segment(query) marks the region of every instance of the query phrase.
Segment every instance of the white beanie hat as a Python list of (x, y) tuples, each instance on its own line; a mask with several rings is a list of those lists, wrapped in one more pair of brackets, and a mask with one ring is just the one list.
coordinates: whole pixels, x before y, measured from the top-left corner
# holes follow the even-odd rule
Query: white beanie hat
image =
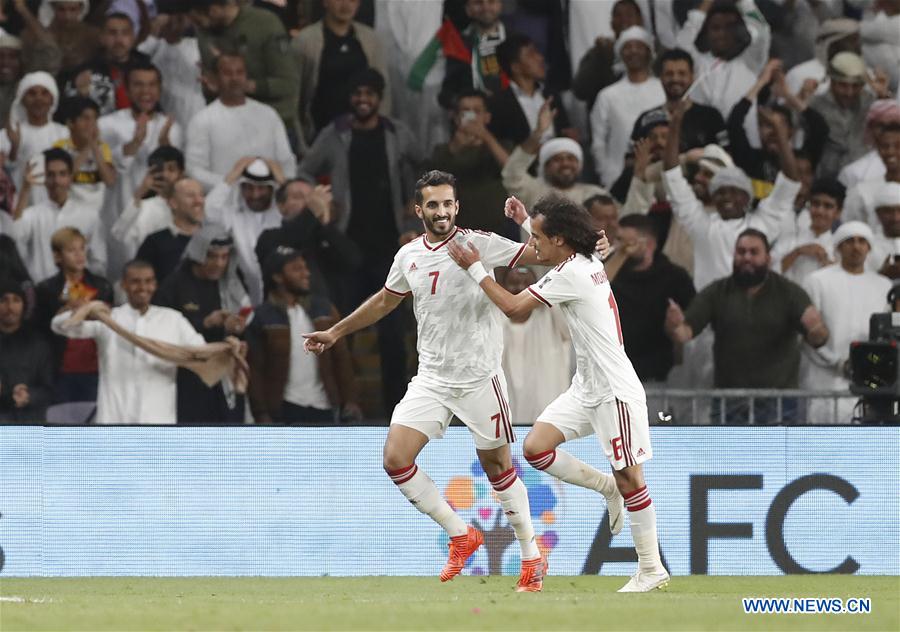
[(712, 195), (719, 189), (723, 187), (735, 187), (747, 193), (752, 201), (754, 194), (751, 180), (739, 167), (733, 166), (720, 169), (711, 180), (709, 188)]
[(580, 164), (583, 163), (583, 154), (581, 146), (575, 140), (565, 137), (556, 137), (545, 142), (541, 147), (539, 153), (539, 165), (541, 169), (553, 157), (561, 153), (570, 153), (576, 156)]
[(892, 182), (884, 182), (874, 190), (872, 198), (872, 207), (876, 209), (883, 206), (896, 206), (900, 205), (900, 183)]
[(640, 26), (632, 26), (621, 32), (614, 45), (614, 50), (617, 57), (621, 59), (621, 51), (627, 41), (639, 41), (645, 44), (653, 54), (653, 38), (647, 30)]
[(44, 71), (36, 71), (24, 75), (17, 86), (16, 94), (10, 114), (10, 122), (14, 124), (26, 122), (28, 119), (26, 110), (22, 102), (22, 98), (27, 91), (32, 88), (38, 86), (43, 87), (49, 91), (53, 98), (53, 102), (49, 111), (49, 118), (51, 122), (59, 104), (59, 94), (56, 80), (48, 73)]
[(844, 241), (853, 237), (862, 237), (872, 246), (874, 239), (873, 231), (866, 223), (859, 221), (850, 221), (842, 224), (833, 234), (833, 242), (835, 249)]

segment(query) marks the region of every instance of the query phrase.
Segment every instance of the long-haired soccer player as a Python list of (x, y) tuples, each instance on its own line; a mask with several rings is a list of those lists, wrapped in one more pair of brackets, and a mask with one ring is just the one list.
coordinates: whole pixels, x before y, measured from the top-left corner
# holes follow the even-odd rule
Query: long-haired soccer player
[[(546, 407), (524, 442), (524, 455), (531, 465), (564, 481), (610, 494), (603, 484), (618, 486), (628, 510), (632, 535), (639, 560), (637, 572), (619, 592), (645, 592), (664, 586), (670, 578), (662, 564), (658, 547), (655, 511), (643, 477), (641, 463), (652, 457), (645, 392), (625, 352), (616, 302), (601, 261), (594, 255), (594, 236), (588, 212), (565, 197), (547, 196), (538, 201), (530, 211), (532, 242), (539, 262), (554, 266), (541, 280), (514, 296), (488, 276), (480, 259), (478, 244), (470, 240), (467, 247), (457, 243), (449, 244), (448, 253), (480, 286), (487, 296), (510, 318), (523, 317), (541, 305), (560, 307), (568, 323), (576, 351), (577, 371), (569, 389)], [(595, 433), (614, 471), (614, 480), (556, 447), (563, 442)], [(522, 205), (512, 198), (506, 205)]]
[[(477, 244), (487, 269), (537, 262), (533, 249), (491, 233), (461, 229), (455, 225), (459, 207), (454, 176), (445, 172), (429, 171), (416, 184), (416, 214), (422, 219), (426, 234), (402, 247), (397, 253), (383, 289), (330, 329), (306, 335), (306, 350), (319, 353), (333, 345), (336, 340), (375, 323), (396, 308), (411, 293), (418, 326), (419, 369), (393, 413), (384, 449), (383, 465), (391, 479), (414, 506), (437, 522), (450, 535), (450, 556), (439, 577), (443, 582), (453, 579), (484, 540), (481, 533), (458, 517), (434, 483), (414, 462), (430, 439), (440, 438), (454, 415), (467, 425), (474, 439), (477, 454), (521, 546), (522, 571), (516, 590), (522, 592), (540, 592), (546, 567), (535, 541), (527, 493), (512, 464), (509, 444), (515, 440), (506, 399), (506, 382), (501, 367), (503, 337), (501, 315), (468, 275), (447, 256), (447, 246), (458, 241)], [(612, 505), (618, 497), (618, 493), (610, 495)]]

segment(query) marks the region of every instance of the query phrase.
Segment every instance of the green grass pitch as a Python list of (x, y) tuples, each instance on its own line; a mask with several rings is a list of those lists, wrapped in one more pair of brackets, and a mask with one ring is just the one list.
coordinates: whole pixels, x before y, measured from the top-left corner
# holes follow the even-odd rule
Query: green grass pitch
[[(648, 594), (619, 595), (615, 592), (628, 578), (584, 576), (572, 577), (549, 575), (542, 594), (514, 594), (515, 577), (460, 577), (444, 586), (435, 578), (383, 577), (335, 578), (0, 578), (0, 631), (21, 630), (587, 630), (900, 630), (900, 578), (851, 576), (730, 577), (675, 577), (667, 589)], [(814, 615), (810, 614), (750, 615), (742, 613), (741, 596), (871, 597), (871, 614)]]

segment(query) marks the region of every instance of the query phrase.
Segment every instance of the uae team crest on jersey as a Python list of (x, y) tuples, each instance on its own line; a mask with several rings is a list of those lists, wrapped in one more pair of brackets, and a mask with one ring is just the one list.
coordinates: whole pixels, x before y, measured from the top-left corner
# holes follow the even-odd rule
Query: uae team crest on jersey
[[(468, 474), (451, 477), (443, 491), (444, 497), (462, 519), (481, 531), (484, 536), (484, 545), (468, 560), (464, 573), (472, 575), (518, 575), (520, 571), (520, 554), (514, 531), (508, 522), (479, 461), (475, 459), (472, 463)], [(549, 558), (553, 549), (557, 547), (559, 540), (555, 525), (565, 511), (564, 490), (560, 482), (530, 467), (523, 467), (517, 458), (513, 458), (513, 464), (519, 477), (527, 488), (531, 513), (537, 544), (542, 553)], [(443, 553), (447, 550), (448, 535), (442, 530), (437, 545)]]

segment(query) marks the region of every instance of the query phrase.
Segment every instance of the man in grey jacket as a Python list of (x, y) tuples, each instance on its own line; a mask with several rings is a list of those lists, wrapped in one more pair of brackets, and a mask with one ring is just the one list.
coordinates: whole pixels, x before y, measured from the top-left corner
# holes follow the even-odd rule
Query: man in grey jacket
[[(385, 80), (378, 71), (368, 68), (353, 76), (349, 81), (350, 113), (339, 117), (321, 131), (299, 166), (300, 175), (312, 181), (325, 175), (329, 178), (338, 212), (337, 227), (355, 242), (362, 252), (363, 262), (359, 270), (346, 278), (350, 299), (349, 304), (339, 306), (341, 312), (349, 313), (365, 299), (380, 288), (390, 268), (401, 235), (416, 228), (416, 218), (407, 211), (412, 208), (413, 190), (417, 169), (425, 156), (408, 127), (396, 120), (378, 114), (385, 87)], [(399, 311), (378, 323), (385, 409), (389, 411), (404, 395), (406, 386), (404, 334)]]

